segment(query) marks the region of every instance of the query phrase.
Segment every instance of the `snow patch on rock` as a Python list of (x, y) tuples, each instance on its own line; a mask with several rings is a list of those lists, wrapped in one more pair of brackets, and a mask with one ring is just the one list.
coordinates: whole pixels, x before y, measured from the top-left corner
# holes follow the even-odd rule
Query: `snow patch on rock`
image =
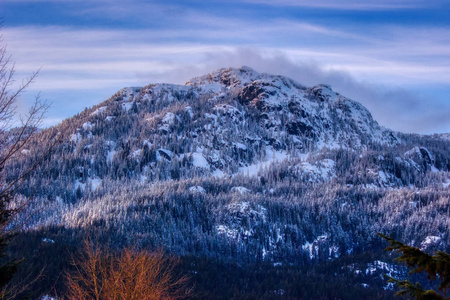
[(206, 190), (201, 186), (193, 186), (189, 188), (189, 192), (193, 193), (197, 193), (202, 194), (206, 193)]

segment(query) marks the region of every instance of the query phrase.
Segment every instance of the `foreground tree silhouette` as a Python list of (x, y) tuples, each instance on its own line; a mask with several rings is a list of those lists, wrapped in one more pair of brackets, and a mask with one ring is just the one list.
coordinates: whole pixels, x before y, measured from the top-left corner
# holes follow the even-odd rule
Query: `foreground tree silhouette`
[[(395, 260), (406, 263), (407, 266), (412, 268), (409, 274), (416, 273), (420, 273), (426, 271), (428, 280), (436, 280), (438, 277), (440, 281), (439, 290), (445, 294), (450, 287), (450, 254), (440, 251), (439, 251), (432, 255), (425, 253), (418, 248), (406, 245), (382, 234), (378, 233), (378, 235), (387, 240), (391, 245), (384, 250), (387, 251), (395, 251), (402, 254)], [(424, 290), (419, 283), (413, 284), (408, 279), (404, 280), (399, 280), (385, 275), (389, 280), (387, 281), (397, 285), (401, 290), (396, 293), (396, 295), (409, 295), (418, 300), (446, 300), (450, 299), (440, 294), (434, 290)]]
[(78, 258), (74, 258), (72, 262), (74, 270), (66, 274), (67, 286), (68, 290), (67, 295), (68, 299), (86, 299), (129, 300), (183, 299), (189, 297), (191, 291), (187, 286), (188, 279), (185, 275), (177, 279), (174, 270), (178, 262), (176, 259), (165, 257), (162, 252), (152, 253), (126, 249), (117, 254), (111, 254), (95, 245), (87, 239), (84, 243), (84, 251)]
[[(15, 226), (11, 226), (12, 219), (20, 213), (27, 205), (31, 199), (31, 197), (19, 202), (15, 197), (17, 188), (20, 187), (29, 174), (40, 164), (44, 155), (23, 172), (13, 179), (7, 181), (5, 168), (9, 162), (13, 158), (26, 148), (31, 139), (37, 131), (49, 106), (46, 102), (41, 101), (37, 96), (27, 115), (19, 116), (17, 112), (18, 101), (21, 94), (33, 81), (36, 77), (38, 72), (33, 73), (29, 78), (24, 80), (14, 90), (12, 87), (15, 82), (14, 77), (15, 73), (14, 64), (11, 59), (6, 50), (6, 45), (1, 45), (2, 39), (0, 34), (0, 299), (7, 299), (12, 298), (19, 293), (24, 290), (27, 284), (11, 286), (9, 285), (13, 277), (17, 270), (20, 260), (12, 259), (7, 256), (7, 245), (10, 240), (26, 221), (18, 222)], [(2, 27), (2, 23), (0, 21), (0, 31)]]

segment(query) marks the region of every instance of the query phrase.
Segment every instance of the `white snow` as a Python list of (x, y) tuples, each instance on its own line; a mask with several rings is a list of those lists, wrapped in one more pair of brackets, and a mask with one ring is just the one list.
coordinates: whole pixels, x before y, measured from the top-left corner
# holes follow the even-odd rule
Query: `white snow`
[(385, 262), (377, 260), (375, 261), (367, 264), (367, 269), (366, 267), (365, 274), (368, 275), (372, 275), (376, 272), (379, 271), (384, 273), (388, 275), (389, 276), (394, 276), (399, 273), (398, 272), (394, 266)]
[(321, 243), (327, 240), (328, 237), (327, 234), (322, 234), (324, 235), (319, 236), (312, 242), (307, 242), (301, 246), (303, 250), (308, 252), (309, 254), (310, 259), (314, 259), (313, 258), (318, 256)]
[(107, 116), (105, 119), (105, 121), (110, 121), (114, 119), (116, 117), (114, 116)]
[(210, 84), (206, 84), (201, 86), (201, 89), (205, 92), (219, 93), (223, 88), (223, 86), (217, 83), (212, 83)]
[(303, 162), (295, 166), (300, 169), (302, 173), (307, 174), (309, 178), (309, 181), (313, 182), (320, 181), (326, 181), (330, 179), (335, 176), (335, 162), (330, 159), (325, 159), (317, 162), (313, 165), (307, 162)]
[(90, 122), (85, 122), (82, 126), (83, 129), (86, 130), (90, 130), (92, 129), (94, 125)]
[(140, 156), (142, 152), (142, 149), (138, 149), (134, 151), (133, 150), (132, 157), (135, 158), (136, 158)]
[(237, 229), (231, 228), (229, 226), (225, 225), (219, 225), (215, 227), (218, 233), (218, 234), (222, 234), (227, 236), (229, 238), (233, 239), (237, 239), (241, 237), (243, 238), (247, 238), (253, 236), (253, 230), (245, 230), (241, 228)]
[(231, 203), (226, 207), (229, 212), (229, 213), (234, 214), (238, 213), (242, 215), (251, 216), (256, 216), (260, 217), (264, 221), (266, 217), (267, 209), (264, 207), (260, 205), (256, 205), (256, 207), (252, 207), (249, 202), (245, 201), (241, 201), (239, 202), (235, 202)]
[(202, 86), (214, 84), (217, 84), (221, 86), (221, 89), (225, 85), (220, 84), (221, 80), (225, 75), (229, 82), (230, 86), (234, 87), (241, 86), (251, 83), (253, 81), (268, 75), (260, 74), (248, 67), (243, 66), (239, 68), (234, 68), (220, 69), (213, 72), (207, 75), (190, 79), (186, 84), (188, 86)]
[(167, 112), (169, 113), (166, 113), (162, 120), (163, 123), (168, 124), (170, 125), (174, 123), (175, 117), (175, 115), (171, 112)]
[(185, 106), (185, 112), (189, 114), (190, 118), (192, 118), (194, 116), (192, 107), (191, 106), (187, 106), (186, 108)]
[(394, 290), (395, 285), (391, 282), (388, 282), (386, 286), (383, 287), (384, 290)]
[(424, 241), (420, 244), (420, 248), (421, 250), (425, 250), (429, 247), (433, 245), (439, 244), (442, 240), (442, 238), (438, 236), (427, 236)]
[(94, 179), (90, 179), (91, 189), (94, 191), (99, 187), (102, 181), (100, 178), (92, 178)]
[(242, 113), (235, 107), (227, 104), (218, 104), (220, 105), (216, 105), (213, 109), (213, 111), (224, 114), (227, 114), (231, 116), (238, 115)]
[(159, 126), (158, 130), (169, 132), (169, 129), (174, 123), (176, 115), (170, 112), (167, 112), (164, 116), (161, 121), (162, 125)]
[(108, 106), (103, 106), (98, 108), (92, 113), (91, 114), (92, 116), (103, 113), (106, 109), (107, 107)]
[(233, 145), (238, 149), (243, 150), (247, 150), (247, 148), (244, 144), (237, 142), (233, 143)]
[(200, 168), (209, 169), (209, 165), (207, 161), (204, 156), (200, 153), (195, 152), (190, 154), (191, 155), (193, 160), (192, 162), (194, 167)]
[(445, 182), (442, 183), (443, 187), (446, 188), (450, 186), (450, 178), (447, 178)]
[(122, 109), (126, 110), (124, 111), (129, 111), (132, 107), (133, 103), (131, 102), (125, 102), (123, 103), (122, 104)]
[(52, 244), (56, 242), (52, 239), (48, 238), (42, 238), (42, 242), (47, 243), (49, 243)]
[(283, 265), (282, 262), (276, 262), (272, 265), (275, 267), (279, 267)]
[(238, 230), (229, 228), (228, 226), (224, 225), (218, 225), (217, 227), (216, 225), (216, 229), (218, 233), (218, 234), (222, 234), (225, 235), (230, 238), (235, 239), (237, 238), (238, 234)]
[(189, 192), (194, 193), (198, 193), (202, 194), (206, 193), (205, 189), (201, 186), (193, 186), (189, 188)]
[(114, 156), (116, 152), (115, 150), (111, 150), (107, 152), (107, 154), (106, 161), (108, 162), (112, 162)]
[(81, 183), (79, 180), (75, 180), (74, 187), (74, 192), (76, 192), (79, 187), (81, 191), (82, 189), (84, 192), (86, 184), (85, 183)]
[(81, 135), (78, 131), (77, 133), (71, 135), (70, 140), (72, 142), (76, 143), (82, 139)]
[(225, 174), (222, 170), (218, 169), (216, 169), (216, 170), (212, 172), (212, 176), (216, 178), (222, 178), (226, 175)]
[(248, 166), (239, 168), (239, 172), (238, 173), (249, 176), (249, 177), (256, 176), (260, 170), (262, 170), (269, 167), (271, 164), (281, 162), (286, 159), (288, 158), (288, 156), (287, 152), (283, 151), (277, 151), (275, 150), (271, 147), (267, 146), (266, 149), (266, 155), (264, 159), (265, 160), (260, 161)]
[(23, 154), (28, 155), (30, 152), (30, 150), (26, 149), (24, 149), (20, 152)]

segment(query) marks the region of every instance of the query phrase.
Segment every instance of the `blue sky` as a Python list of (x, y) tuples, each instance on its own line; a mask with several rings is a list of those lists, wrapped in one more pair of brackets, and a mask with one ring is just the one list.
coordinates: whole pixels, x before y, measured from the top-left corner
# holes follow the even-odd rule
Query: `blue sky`
[(450, 132), (450, 7), (443, 1), (385, 0), (371, 1), (349, 0), (334, 1), (328, 0), (227, 0), (193, 1), (83, 0), (0, 0), (0, 16), (4, 19), (3, 38), (16, 65), (17, 80), (42, 67), (38, 78), (25, 95), (22, 105), (23, 110), (37, 92), (53, 103), (46, 120), (47, 124), (54, 124), (108, 98), (119, 89), (126, 86), (141, 86), (157, 82), (183, 83), (192, 77), (204, 74), (221, 67), (248, 65), (258, 71), (286, 75), (308, 86), (327, 82), (337, 91), (364, 104), (382, 126), (405, 132), (430, 133)]

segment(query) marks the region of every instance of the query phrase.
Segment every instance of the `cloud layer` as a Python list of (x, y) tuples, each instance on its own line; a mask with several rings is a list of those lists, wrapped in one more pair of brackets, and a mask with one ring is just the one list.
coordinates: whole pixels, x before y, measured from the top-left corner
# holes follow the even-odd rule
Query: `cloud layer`
[[(305, 85), (324, 83), (331, 84), (335, 90), (364, 104), (381, 124), (396, 130), (423, 133), (450, 132), (450, 124), (445, 115), (450, 113), (449, 95), (450, 91), (450, 27), (429, 22), (428, 18), (421, 19), (415, 14), (421, 11), (426, 17), (435, 12), (429, 7), (438, 7), (440, 2), (406, 1), (381, 1), (368, 5), (367, 1), (351, 0), (339, 2), (325, 0), (312, 2), (284, 0), (276, 4), (262, 0), (231, 1), (225, 2), (217, 0), (202, 6), (194, 1), (174, 1), (168, 4), (157, 1), (136, 5), (124, 5), (116, 1), (82, 1), (68, 9), (72, 2), (22, 0), (18, 2), (5, 1), (13, 17), (16, 6), (39, 2), (49, 17), (27, 23), (19, 18), (28, 19), (26, 8), (17, 17), (14, 25), (3, 28), (3, 37), (15, 59), (19, 79), (42, 66), (41, 74), (28, 95), (38, 91), (55, 103), (49, 119), (54, 121), (67, 117), (106, 98), (124, 86), (140, 86), (155, 82), (183, 83), (192, 77), (204, 74), (220, 67), (247, 65), (258, 71), (286, 75)], [(410, 24), (411, 17), (417, 17), (417, 23)], [(60, 19), (54, 19), (55, 11), (60, 14)]]

